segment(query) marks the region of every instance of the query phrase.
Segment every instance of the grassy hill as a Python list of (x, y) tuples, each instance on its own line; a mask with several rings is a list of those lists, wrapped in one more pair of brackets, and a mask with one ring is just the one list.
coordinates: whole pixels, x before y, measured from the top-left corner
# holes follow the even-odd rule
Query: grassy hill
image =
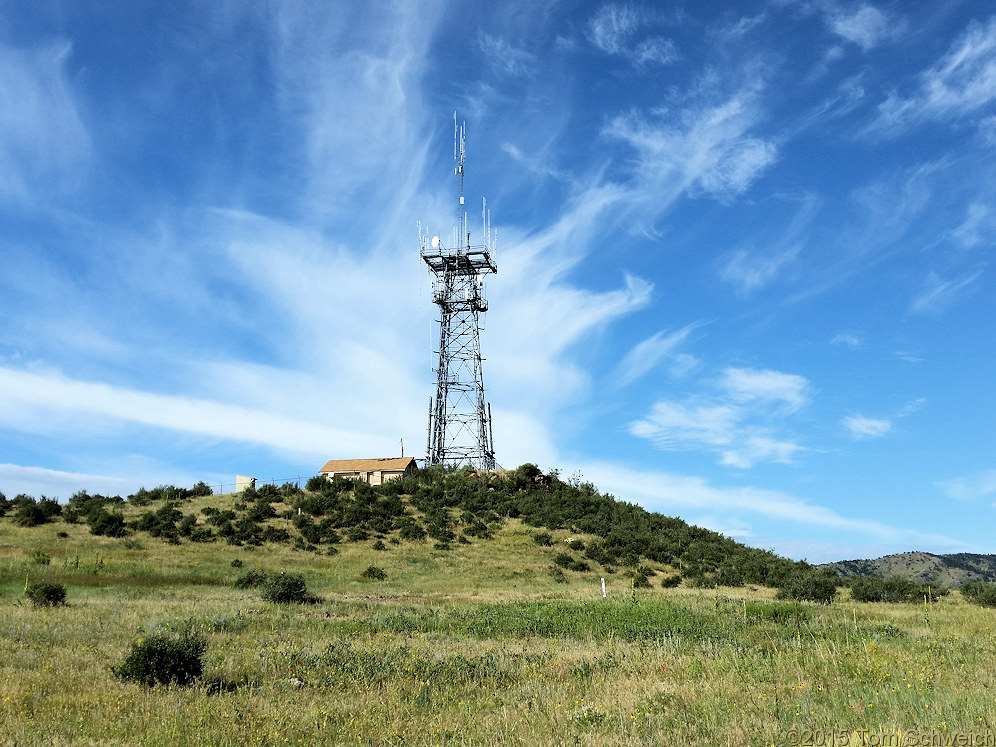
[(834, 571), (844, 577), (854, 576), (884, 578), (892, 576), (902, 576), (920, 583), (929, 583), (951, 589), (958, 588), (969, 582), (996, 582), (996, 555), (960, 553), (940, 555), (922, 552), (906, 552), (873, 559), (840, 561), (819, 566)]
[(391, 546), (427, 542), (438, 552), (492, 541), (497, 531), (514, 526), (534, 528), (530, 536), (537, 545), (555, 549), (542, 551), (552, 579), (566, 581), (565, 571), (609, 575), (619, 572), (641, 586), (662, 571), (672, 584), (680, 580), (697, 587), (757, 585), (778, 586), (791, 576), (812, 571), (811, 567), (736, 542), (714, 532), (602, 495), (591, 483), (565, 482), (528, 464), (512, 471), (479, 474), (468, 469), (450, 471), (434, 467), (376, 487), (350, 480), (313, 478), (304, 489), (294, 484), (269, 485), (234, 496), (212, 496), (207, 486), (199, 485), (189, 490), (168, 486), (139, 491), (125, 499), (79, 492), (65, 504), (21, 496), (4, 503), (13, 522), (21, 526), (37, 526), (50, 522), (86, 525), (92, 535), (120, 538), (145, 536), (170, 543), (221, 543), (233, 546), (285, 545), (311, 554), (334, 555), (360, 542), (384, 551)]
[[(755, 572), (770, 581), (812, 569), (601, 495), (591, 485), (567, 484), (527, 467), (503, 477), (426, 471), (404, 482), (375, 489), (349, 484), (267, 487), (255, 494), (216, 496), (170, 487), (138, 492), (126, 500), (78, 494), (65, 505), (10, 499), (0, 526), (0, 744), (200, 744), (469, 745), (799, 744), (811, 733), (897, 735), (988, 734), (996, 727), (996, 611), (969, 604), (957, 593), (928, 604), (854, 604), (843, 590), (832, 605), (777, 600), (775, 590), (753, 582)], [(145, 687), (113, 673), (142, 641), (183, 632), (205, 642), (202, 676), (191, 686)], [(253, 574), (300, 574), (315, 600), (307, 604), (276, 604), (239, 580)], [(65, 586), (67, 606), (33, 607), (24, 590), (40, 581)], [(725, 576), (738, 585), (714, 586)]]

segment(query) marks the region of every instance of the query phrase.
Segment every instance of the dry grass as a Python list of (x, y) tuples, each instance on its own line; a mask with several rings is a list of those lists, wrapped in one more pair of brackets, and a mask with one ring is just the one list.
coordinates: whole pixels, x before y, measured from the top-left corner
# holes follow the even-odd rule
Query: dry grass
[[(987, 735), (996, 727), (996, 612), (968, 605), (956, 594), (930, 606), (853, 604), (845, 599), (826, 607), (774, 603), (769, 590), (648, 590), (634, 595), (622, 573), (607, 577), (610, 599), (603, 604), (597, 575), (568, 572), (569, 584), (556, 584), (547, 571), (556, 548), (540, 548), (524, 528), (511, 521), (495, 540), (436, 552), (429, 543), (393, 545), (379, 553), (368, 542), (343, 545), (335, 558), (270, 546), (250, 550), (217, 543), (173, 546), (142, 536), (142, 549), (127, 549), (122, 541), (92, 537), (85, 526), (51, 525), (23, 530), (2, 519), (0, 533), (0, 742), (8, 744), (197, 744), (490, 745), (791, 744), (843, 732), (852, 744), (883, 744), (901, 734)], [(146, 688), (114, 679), (109, 667), (122, 661), (132, 641), (153, 629), (194, 626), (208, 638), (204, 680), (195, 688)], [(316, 605), (280, 606), (263, 602), (255, 591), (234, 589), (233, 579), (248, 569), (300, 571), (323, 601)], [(70, 594), (66, 608), (32, 609), (23, 598), (27, 579), (62, 581)], [(386, 582), (363, 581), (359, 574), (370, 564), (386, 569)], [(35, 548), (53, 556), (47, 567), (31, 561)]]

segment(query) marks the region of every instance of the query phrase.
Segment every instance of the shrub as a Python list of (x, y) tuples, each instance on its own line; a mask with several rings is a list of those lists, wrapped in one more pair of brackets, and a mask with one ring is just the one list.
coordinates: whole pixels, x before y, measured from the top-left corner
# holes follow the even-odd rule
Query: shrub
[(839, 577), (825, 573), (809, 571), (791, 575), (786, 578), (776, 595), (776, 599), (793, 599), (799, 601), (811, 601), (829, 604), (833, 601), (836, 594)]
[(944, 588), (936, 588), (931, 585), (917, 583), (909, 578), (900, 576), (891, 576), (884, 579), (872, 577), (854, 577), (850, 580), (851, 596), (855, 601), (868, 602), (896, 602), (915, 603), (925, 600), (934, 601), (941, 596), (946, 596), (950, 592)]
[(532, 535), (534, 541), (537, 545), (549, 547), (553, 545), (553, 535), (549, 532), (544, 531), (542, 532), (538, 532)]
[(349, 540), (355, 542), (359, 542), (368, 539), (369, 535), (365, 528), (361, 525), (355, 525), (348, 528), (346, 532), (346, 535)]
[(403, 539), (411, 541), (424, 541), (427, 533), (417, 520), (408, 516), (398, 518), (394, 523), (395, 527), (398, 531), (399, 536)]
[(315, 475), (306, 482), (306, 490), (314, 493), (321, 492), (331, 484), (324, 475)]
[(172, 635), (165, 633), (155, 633), (133, 643), (130, 651), (124, 662), (118, 667), (112, 668), (113, 673), (122, 680), (134, 681), (147, 686), (152, 686), (157, 684), (186, 686), (201, 676), (203, 669), (202, 658), (207, 646), (206, 641), (196, 633), (186, 631), (178, 635)]
[(636, 573), (633, 577), (633, 589), (651, 588), (651, 584), (647, 576), (643, 573)]
[(582, 572), (590, 570), (590, 566), (585, 562), (566, 553), (560, 553), (555, 556), (554, 561), (556, 565), (569, 570)]
[(97, 507), (87, 515), (87, 520), (92, 534), (100, 536), (117, 537), (126, 536), (127, 532), (123, 516), (120, 512), (109, 512), (102, 507)]
[(380, 551), (385, 551), (388, 549), (385, 543), (379, 538), (373, 545), (373, 550)]
[(996, 583), (976, 582), (968, 582), (961, 587), (960, 592), (966, 599), (981, 606), (990, 607), (996, 607)]
[(304, 577), (300, 574), (282, 572), (274, 576), (270, 577), (263, 586), (262, 597), (268, 601), (281, 604), (288, 603), (303, 603), (315, 601), (313, 597), (308, 593)]
[(675, 573), (674, 575), (666, 576), (661, 579), (660, 584), (661, 588), (674, 588), (680, 586), (682, 582), (681, 576)]
[(242, 560), (238, 558), (234, 558), (230, 563), (231, 567), (239, 568), (243, 567), (244, 564)]
[(267, 581), (268, 576), (265, 571), (259, 571), (251, 570), (241, 575), (234, 583), (235, 588), (244, 589), (259, 587), (264, 585)]
[(41, 550), (36, 548), (30, 554), (33, 563), (39, 565), (49, 565), (52, 557)]
[(27, 499), (19, 502), (13, 516), (13, 520), (16, 525), (23, 527), (34, 527), (45, 523), (49, 521), (49, 517), (44, 510), (34, 499), (27, 496), (19, 496), (13, 500), (17, 501), (22, 498)]
[(549, 574), (556, 583), (568, 583), (568, 579), (561, 568), (555, 565), (549, 567)]
[(34, 607), (46, 606), (57, 606), (66, 604), (66, 590), (63, 584), (55, 583), (37, 582), (28, 584), (26, 588), (25, 594)]
[(386, 572), (381, 568), (374, 566), (370, 566), (362, 573), (360, 578), (372, 580), (385, 580), (387, 576)]

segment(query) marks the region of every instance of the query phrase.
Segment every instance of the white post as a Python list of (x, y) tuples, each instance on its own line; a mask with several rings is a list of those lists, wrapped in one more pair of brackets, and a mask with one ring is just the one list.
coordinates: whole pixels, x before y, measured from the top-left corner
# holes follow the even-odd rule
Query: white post
[(603, 599), (604, 602), (607, 598), (606, 593), (605, 580), (603, 576), (601, 579), (601, 587)]

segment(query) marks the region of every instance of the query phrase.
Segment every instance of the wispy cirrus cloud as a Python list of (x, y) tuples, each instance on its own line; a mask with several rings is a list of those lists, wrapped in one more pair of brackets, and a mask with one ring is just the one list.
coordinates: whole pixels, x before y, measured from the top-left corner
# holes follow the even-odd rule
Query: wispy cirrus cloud
[(524, 50), (513, 46), (504, 37), (478, 33), (478, 44), (482, 52), (493, 68), (505, 75), (518, 76), (527, 75), (536, 63), (536, 56)]
[(695, 368), (699, 363), (698, 359), (690, 354), (680, 352), (681, 346), (685, 344), (691, 334), (702, 323), (692, 323), (678, 330), (672, 331), (662, 330), (634, 346), (625, 356), (617, 367), (615, 377), (621, 386), (627, 385), (646, 375), (663, 361), (667, 362), (672, 375), (681, 376)]
[(866, 51), (903, 33), (906, 25), (905, 20), (888, 16), (881, 9), (868, 5), (863, 5), (848, 12), (838, 8), (827, 11), (826, 20), (831, 30), (839, 36), (859, 46)]
[(881, 418), (873, 418), (861, 415), (852, 415), (844, 418), (842, 424), (854, 439), (869, 439), (882, 437), (888, 433), (892, 428), (892, 423), (890, 420)]
[(730, 367), (723, 370), (720, 380), (720, 386), (733, 399), (740, 402), (752, 403), (756, 402), (765, 405), (779, 405), (791, 413), (800, 409), (809, 403), (811, 386), (805, 378), (799, 375), (764, 369), (754, 369)]
[(0, 198), (31, 204), (77, 187), (90, 159), (91, 143), (66, 68), (72, 53), (72, 45), (64, 41), (32, 49), (20, 49), (0, 44), (0, 101), (6, 102), (0, 109)]
[(974, 248), (984, 243), (993, 243), (996, 236), (996, 214), (991, 206), (978, 201), (974, 201), (966, 207), (964, 220), (949, 235), (961, 246), (968, 249)]
[[(939, 534), (925, 533), (875, 521), (845, 516), (829, 508), (781, 491), (760, 489), (753, 487), (721, 486), (700, 477), (677, 475), (660, 471), (631, 469), (620, 465), (594, 461), (582, 466), (583, 474), (602, 488), (618, 495), (633, 496), (641, 506), (668, 514), (683, 515), (689, 510), (719, 512), (725, 517), (734, 511), (740, 516), (789, 522), (818, 529), (846, 530), (875, 540), (912, 545), (963, 549), (966, 543)], [(821, 549), (821, 558), (809, 557), (812, 562), (841, 559), (840, 551), (831, 545)], [(749, 524), (741, 521), (740, 533), (750, 532)], [(801, 553), (793, 552), (792, 557), (799, 557)]]
[(719, 261), (719, 278), (733, 286), (740, 295), (747, 296), (773, 283), (793, 266), (802, 252), (806, 239), (806, 234), (822, 205), (822, 200), (814, 194), (810, 193), (789, 199), (800, 203), (790, 222), (768, 246), (757, 247), (753, 246), (738, 248), (724, 254)]
[(625, 57), (635, 66), (644, 66), (652, 64), (668, 64), (678, 59), (678, 51), (673, 41), (662, 36), (640, 34), (643, 29), (654, 24), (654, 17), (641, 9), (630, 5), (611, 3), (601, 7), (587, 23), (586, 36), (596, 49), (606, 54)]
[(846, 347), (852, 350), (859, 350), (863, 345), (863, 338), (859, 333), (852, 331), (844, 331), (836, 334), (830, 341), (831, 345)]
[(996, 498), (996, 469), (989, 469), (977, 473), (940, 481), (934, 483), (949, 497), (961, 501), (974, 502)]
[(850, 437), (855, 440), (864, 440), (880, 438), (885, 436), (892, 432), (895, 421), (908, 417), (924, 407), (927, 402), (926, 398), (921, 397), (912, 400), (895, 410), (891, 415), (884, 417), (872, 417), (860, 414), (854, 414), (846, 416), (841, 420), (841, 424)]
[(615, 116), (602, 131), (606, 137), (629, 145), (636, 152), (635, 173), (639, 194), (655, 213), (663, 212), (682, 194), (711, 196), (720, 199), (730, 199), (748, 190), (776, 160), (778, 149), (773, 141), (749, 134), (760, 118), (756, 84), (753, 83), (727, 97), (720, 96), (718, 101), (689, 105), (677, 114), (659, 113), (649, 117), (634, 113)]
[(759, 462), (791, 463), (795, 457), (807, 449), (795, 441), (778, 435), (785, 417), (804, 407), (810, 399), (810, 384), (804, 377), (771, 370), (727, 367), (712, 384), (712, 391), (693, 395), (681, 400), (661, 400), (655, 403), (645, 417), (630, 424), (629, 431), (632, 435), (650, 440), (656, 447), (666, 451), (705, 450), (716, 453), (722, 465), (745, 469)]
[(736, 286), (741, 294), (747, 295), (768, 285), (796, 260), (802, 247), (798, 245), (773, 253), (760, 253), (742, 249), (737, 250), (728, 255), (720, 272), (720, 278), (724, 281)]
[(957, 278), (944, 279), (933, 272), (929, 273), (922, 291), (913, 300), (910, 305), (910, 310), (914, 313), (940, 313), (956, 302), (965, 294), (970, 292), (984, 272), (980, 269)]
[(950, 117), (956, 119), (972, 114), (996, 101), (996, 17), (983, 24), (972, 22), (966, 31), (936, 63), (919, 74), (916, 90), (905, 96), (895, 93), (880, 104), (877, 118), (869, 125), (868, 132), (890, 134), (923, 121)]

